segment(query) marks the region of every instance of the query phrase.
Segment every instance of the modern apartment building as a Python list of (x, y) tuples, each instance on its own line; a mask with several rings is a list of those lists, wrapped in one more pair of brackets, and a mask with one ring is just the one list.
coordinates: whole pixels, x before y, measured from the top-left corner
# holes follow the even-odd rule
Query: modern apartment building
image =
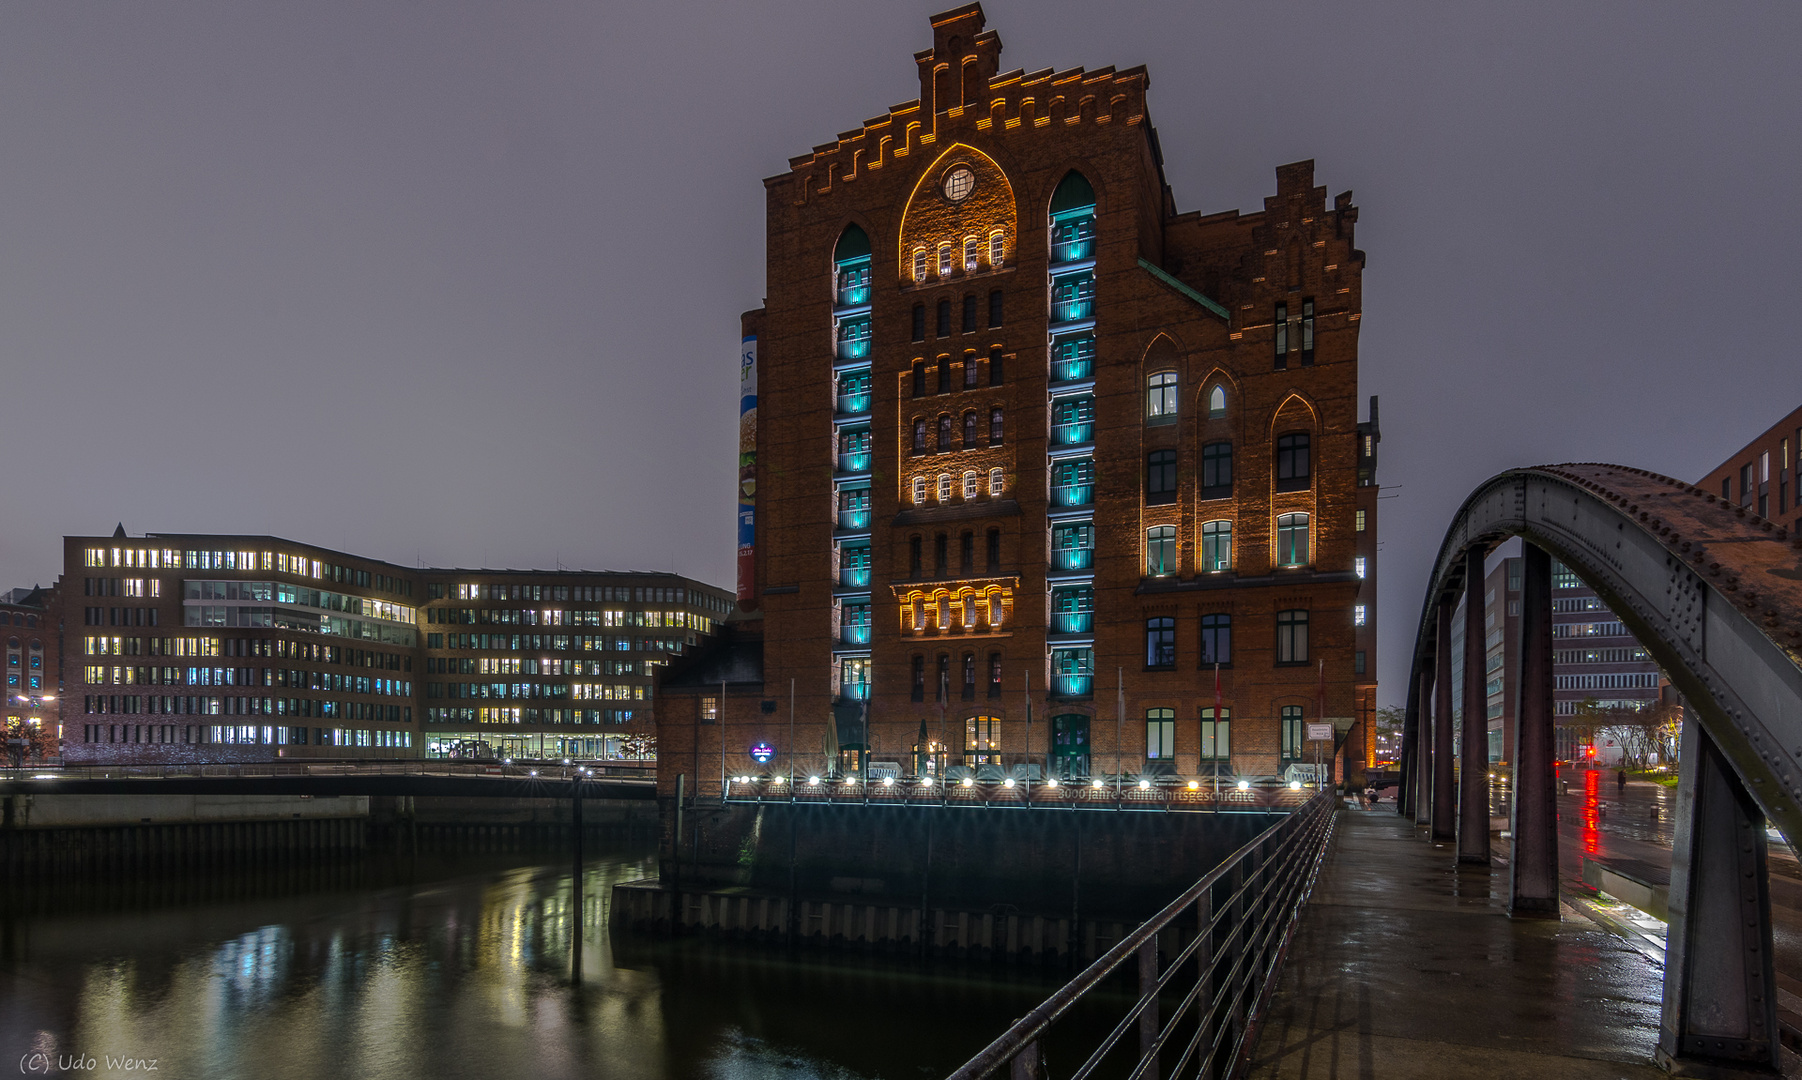
[[(855, 768), (864, 754), (927, 777), (955, 766), (1038, 764), (1069, 776), (1129, 767), (1147, 773), (1269, 775), (1314, 758), (1306, 723), (1332, 720), (1359, 768), (1371, 753), (1375, 688), (1376, 416), (1360, 422), (1357, 359), (1362, 260), (1349, 191), (1329, 201), (1307, 161), (1278, 168), (1275, 192), (1255, 214), (1179, 212), (1164, 176), (1142, 69), (1002, 71), (999, 39), (974, 3), (932, 18), (932, 48), (915, 55), (921, 94), (801, 156), (765, 183), (768, 251), (765, 306), (744, 315), (740, 604), (762, 614), (761, 708), (737, 716), (728, 695), (726, 755), (753, 772), (746, 748), (784, 743), (791, 685), (801, 748), (837, 747), (826, 768)], [(673, 714), (662, 738), (716, 737)]]
[(1802, 406), (1754, 439), (1699, 481), (1697, 486), (1708, 492), (1719, 491), (1722, 499), (1751, 511), (1778, 524), (1789, 524), (1793, 532), (1802, 533), (1802, 494), (1797, 487), (1797, 454), (1802, 454)]
[(65, 645), (60, 701), (64, 760), (69, 762), (254, 761), (282, 758), (402, 758), (426, 756), (614, 757), (649, 753), (650, 718), (643, 711), (655, 668), (697, 641), (730, 603), (728, 593), (673, 575), (563, 571), (458, 571), (406, 567), (273, 537), (173, 534), (128, 537), (122, 528), (110, 537), (67, 537), (59, 614)]
[[(1573, 723), (1588, 709), (1603, 711), (1642, 710), (1659, 702), (1661, 670), (1601, 598), (1564, 565), (1554, 560), (1552, 568), (1552, 616), (1556, 753), (1562, 761), (1588, 758), (1589, 727)], [(1489, 757), (1492, 762), (1512, 760), (1520, 648), (1521, 559), (1515, 556), (1500, 559), (1485, 579), (1486, 664), (1485, 671)]]

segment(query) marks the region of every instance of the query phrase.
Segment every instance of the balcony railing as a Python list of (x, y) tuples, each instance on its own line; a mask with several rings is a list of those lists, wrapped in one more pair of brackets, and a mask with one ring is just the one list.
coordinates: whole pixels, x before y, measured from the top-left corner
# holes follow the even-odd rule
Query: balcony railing
[(1051, 321), (1055, 323), (1075, 322), (1094, 318), (1094, 298), (1092, 294), (1056, 298), (1051, 305)]
[(1071, 381), (1084, 380), (1092, 377), (1094, 373), (1094, 362), (1092, 353), (1073, 357), (1054, 359), (1051, 365), (1051, 381)]
[(837, 306), (843, 308), (863, 306), (870, 303), (871, 293), (871, 286), (867, 281), (859, 284), (841, 284), (837, 291)]
[[(869, 645), (871, 637), (870, 627), (867, 623), (860, 625), (848, 625), (841, 627), (840, 640), (843, 644), (862, 645)], [(867, 686), (867, 684), (846, 684), (852, 686)]]
[(838, 471), (842, 473), (863, 473), (869, 471), (871, 454), (866, 450), (838, 454)]
[(1086, 420), (1053, 424), (1052, 434), (1054, 443), (1065, 446), (1084, 444), (1093, 441), (1093, 420)]
[(840, 699), (848, 701), (858, 701), (869, 700), (869, 682), (846, 682), (841, 684), (840, 691)]
[(838, 340), (836, 355), (838, 360), (854, 360), (867, 358), (870, 350), (870, 338), (867, 333), (861, 336), (852, 336), (842, 337)]
[(836, 411), (839, 416), (846, 416), (866, 415), (870, 412), (872, 395), (867, 391), (851, 393), (842, 393), (837, 395), (836, 402)]
[(1051, 249), (1051, 262), (1058, 263), (1082, 261), (1094, 257), (1094, 221), (1092, 216), (1061, 222), (1054, 226)]
[(1093, 481), (1089, 482), (1053, 485), (1051, 491), (1053, 504), (1060, 507), (1078, 507), (1092, 504), (1094, 486)]
[(849, 588), (868, 588), (871, 578), (871, 573), (868, 567), (847, 567), (841, 569), (839, 577), (841, 586)]
[(1053, 613), (1052, 627), (1053, 633), (1074, 634), (1093, 632), (1093, 611), (1066, 611)]
[(870, 528), (871, 513), (867, 507), (858, 509), (840, 509), (838, 516), (838, 524), (841, 529), (850, 529), (861, 530)]
[(1061, 570), (1079, 570), (1092, 568), (1094, 549), (1090, 547), (1070, 547), (1055, 549), (1053, 553), (1053, 563), (1055, 568)]
[(1051, 676), (1052, 692), (1057, 695), (1067, 697), (1091, 696), (1093, 692), (1093, 684), (1094, 678), (1092, 674), (1069, 675), (1058, 674)]

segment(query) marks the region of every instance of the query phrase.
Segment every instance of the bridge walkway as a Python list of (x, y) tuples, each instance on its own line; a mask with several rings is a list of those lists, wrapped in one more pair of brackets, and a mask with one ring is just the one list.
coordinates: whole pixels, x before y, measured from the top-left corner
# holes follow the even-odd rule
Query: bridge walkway
[(1383, 1080), (1440, 1080), (1451, 1077), (1557, 1077), (1566, 1080), (1649, 1080), (1668, 1076), (1654, 1064), (1662, 1000), (1662, 965), (1629, 940), (1564, 902), (1562, 922), (1509, 919), (1507, 865), (1457, 867), (1454, 845), (1429, 843), (1386, 802), (1379, 811), (1341, 811), (1337, 833), (1297, 929), (1252, 1058), (1250, 1077)]

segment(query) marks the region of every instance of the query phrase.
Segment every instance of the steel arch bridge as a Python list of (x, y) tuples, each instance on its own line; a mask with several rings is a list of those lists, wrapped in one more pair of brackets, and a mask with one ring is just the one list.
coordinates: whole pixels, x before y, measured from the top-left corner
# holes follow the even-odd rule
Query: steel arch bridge
[[(1556, 807), (1553, 800), (1550, 560), (1555, 557), (1598, 593), (1666, 673), (1686, 703), (1660, 1059), (1680, 1073), (1690, 1064), (1775, 1066), (1777, 1037), (1763, 820), (1767, 818), (1791, 838), (1802, 838), (1802, 538), (1694, 486), (1634, 468), (1605, 464), (1573, 464), (1510, 469), (1481, 484), (1460, 507), (1440, 548), (1417, 627), (1403, 738), (1400, 812), (1430, 823), (1434, 839), (1457, 841), (1460, 861), (1488, 863), (1487, 723), (1464, 723), (1461, 747), (1452, 746), (1450, 624), (1460, 596), (1466, 601), (1464, 717), (1486, 717), (1485, 657), (1483, 559), (1493, 545), (1516, 535), (1525, 541), (1515, 747), (1511, 913), (1557, 917)], [(1454, 788), (1453, 754), (1471, 782)]]

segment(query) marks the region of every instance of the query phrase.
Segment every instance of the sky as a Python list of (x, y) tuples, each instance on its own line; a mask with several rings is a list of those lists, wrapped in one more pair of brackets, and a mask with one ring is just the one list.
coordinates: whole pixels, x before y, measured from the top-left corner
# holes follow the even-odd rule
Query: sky
[[(738, 316), (763, 298), (763, 177), (918, 91), (912, 52), (930, 46), (929, 4), (770, 0), (766, 3), (314, 0), (304, 4), (11, 0), (0, 49), (0, 589), (55, 580), (64, 533), (263, 532), (408, 565), (662, 569), (732, 585)], [(1515, 464), (1607, 460), (1694, 481), (1798, 404), (1802, 384), (1792, 317), (1802, 236), (1802, 7), (1793, 4), (1064, 2), (985, 3), (1006, 68), (1149, 66), (1151, 109), (1180, 211), (1259, 210), (1279, 164), (1311, 157), (1329, 193), (1354, 190), (1365, 264), (1362, 392), (1382, 397), (1379, 701), (1399, 704), (1428, 567), (1456, 506), (1482, 480)]]

